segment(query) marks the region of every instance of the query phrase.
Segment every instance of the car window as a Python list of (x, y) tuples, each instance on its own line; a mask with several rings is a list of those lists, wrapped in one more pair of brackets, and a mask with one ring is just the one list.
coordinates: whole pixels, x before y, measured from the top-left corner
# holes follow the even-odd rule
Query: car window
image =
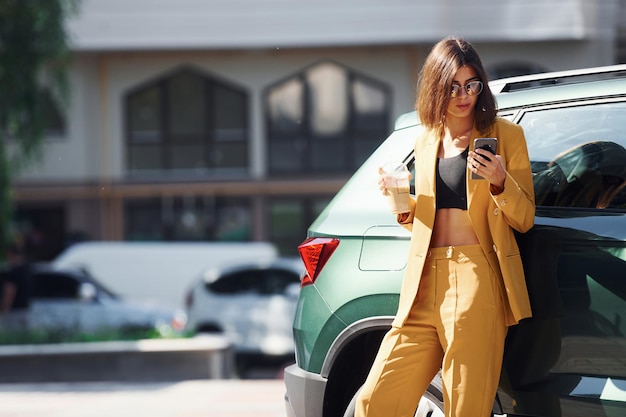
[(525, 112), (519, 123), (524, 129), (528, 145), (534, 180), (536, 202), (538, 206), (550, 206), (606, 209), (626, 209), (626, 103), (620, 102), (540, 109)]
[(79, 282), (70, 276), (51, 273), (39, 273), (33, 275), (32, 282), (32, 296), (35, 298), (52, 300), (50, 299), (75, 299), (78, 295)]
[(290, 271), (278, 269), (269, 269), (265, 271), (264, 286), (263, 290), (264, 294), (271, 295), (283, 294), (286, 290), (287, 286), (291, 284), (300, 282), (300, 275)]
[(225, 275), (218, 280), (208, 285), (209, 290), (215, 293), (226, 294), (261, 294), (265, 295), (282, 294), (290, 283), (299, 283), (300, 279), (299, 275), (290, 271), (279, 269), (260, 269), (241, 271)]
[(247, 270), (223, 275), (219, 280), (207, 285), (208, 289), (214, 293), (225, 294), (234, 294), (245, 293), (256, 294), (260, 293), (260, 287), (261, 283), (259, 273), (259, 271), (253, 270)]

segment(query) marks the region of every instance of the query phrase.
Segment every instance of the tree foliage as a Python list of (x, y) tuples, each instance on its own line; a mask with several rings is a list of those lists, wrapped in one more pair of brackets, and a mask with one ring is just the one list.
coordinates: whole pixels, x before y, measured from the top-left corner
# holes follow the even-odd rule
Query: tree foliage
[(13, 177), (29, 163), (35, 160), (41, 147), (45, 126), (50, 113), (46, 102), (51, 95), (61, 111), (67, 107), (69, 92), (68, 74), (70, 54), (65, 25), (66, 18), (77, 10), (77, 2), (73, 0), (0, 0), (0, 257), (4, 256), (6, 245), (10, 237), (10, 226), (12, 215), (11, 185)]

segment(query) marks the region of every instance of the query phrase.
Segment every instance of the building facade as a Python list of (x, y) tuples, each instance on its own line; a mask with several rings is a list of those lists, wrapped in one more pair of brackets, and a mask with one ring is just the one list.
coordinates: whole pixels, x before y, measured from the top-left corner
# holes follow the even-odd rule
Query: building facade
[(20, 227), (39, 231), (45, 243), (44, 258), (52, 258), (69, 243), (83, 239), (102, 240), (231, 241), (264, 240), (275, 242), (283, 254), (296, 254), (296, 246), (305, 238), (307, 227), (351, 175), (389, 133), (396, 117), (413, 109), (418, 72), (433, 43), (447, 35), (462, 35), (477, 47), (492, 77), (613, 64), (617, 61), (623, 27), (618, 17), (623, 11), (624, 0), (495, 0), (420, 2), (404, 0), (320, 0), (255, 2), (251, 1), (82, 0), (80, 13), (68, 22), (73, 51), (71, 105), (62, 121), (52, 126), (44, 144), (42, 159), (15, 178), (14, 191)]

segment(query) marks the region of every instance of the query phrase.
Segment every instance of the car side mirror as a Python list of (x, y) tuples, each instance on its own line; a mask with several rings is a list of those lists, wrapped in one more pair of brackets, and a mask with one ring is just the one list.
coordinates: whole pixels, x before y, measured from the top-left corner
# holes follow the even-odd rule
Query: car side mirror
[(96, 287), (92, 283), (84, 282), (80, 284), (79, 291), (79, 299), (82, 301), (92, 301), (96, 299), (97, 291)]

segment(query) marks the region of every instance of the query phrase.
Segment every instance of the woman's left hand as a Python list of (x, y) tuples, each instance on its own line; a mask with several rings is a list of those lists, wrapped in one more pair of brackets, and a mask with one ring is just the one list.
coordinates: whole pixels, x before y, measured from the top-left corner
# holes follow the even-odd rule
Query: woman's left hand
[(504, 184), (506, 177), (506, 171), (499, 155), (494, 155), (490, 152), (479, 148), (474, 151), (469, 151), (467, 161), (470, 171), (479, 175), (485, 179), (496, 189), (500, 191), (504, 189)]

